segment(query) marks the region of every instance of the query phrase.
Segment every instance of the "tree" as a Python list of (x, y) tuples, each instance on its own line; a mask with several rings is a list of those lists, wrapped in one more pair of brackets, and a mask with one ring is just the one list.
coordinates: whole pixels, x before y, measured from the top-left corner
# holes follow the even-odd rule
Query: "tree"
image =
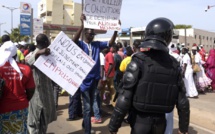
[(192, 25), (188, 25), (178, 24), (179, 25), (175, 25), (174, 29), (185, 29), (186, 28), (187, 29), (192, 28)]
[(29, 36), (21, 35), (20, 34), (20, 28), (18, 25), (18, 28), (15, 28), (11, 30), (11, 33), (10, 33), (6, 31), (4, 31), (6, 34), (10, 36), (12, 42), (16, 42), (25, 41), (27, 42), (29, 40)]

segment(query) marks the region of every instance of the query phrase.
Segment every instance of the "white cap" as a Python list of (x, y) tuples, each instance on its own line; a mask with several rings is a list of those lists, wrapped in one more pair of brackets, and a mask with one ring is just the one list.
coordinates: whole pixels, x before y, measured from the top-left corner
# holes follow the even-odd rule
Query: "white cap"
[(22, 41), (18, 43), (21, 44), (19, 45), (26, 46), (27, 43), (24, 41)]
[(193, 46), (192, 49), (193, 50), (197, 50), (197, 46)]
[(16, 46), (19, 44), (16, 42), (13, 44)]

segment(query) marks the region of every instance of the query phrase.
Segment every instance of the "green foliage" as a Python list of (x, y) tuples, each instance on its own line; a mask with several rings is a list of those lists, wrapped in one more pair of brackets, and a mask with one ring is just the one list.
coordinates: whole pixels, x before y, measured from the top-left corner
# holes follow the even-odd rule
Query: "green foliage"
[(174, 29), (184, 29), (187, 28), (185, 29), (192, 28), (192, 25), (188, 25), (178, 24), (179, 25), (175, 25)]
[(12, 42), (16, 42), (25, 41), (27, 42), (29, 40), (29, 36), (21, 35), (20, 34), (20, 28), (18, 25), (18, 28), (14, 28), (10, 31), (12, 32), (10, 34), (8, 31), (4, 31), (6, 34), (10, 36)]

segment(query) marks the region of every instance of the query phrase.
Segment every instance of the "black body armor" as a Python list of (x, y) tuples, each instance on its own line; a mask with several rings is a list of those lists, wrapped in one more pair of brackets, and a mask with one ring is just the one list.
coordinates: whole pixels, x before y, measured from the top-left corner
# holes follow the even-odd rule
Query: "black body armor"
[(163, 113), (167, 113), (172, 111), (176, 103), (178, 95), (179, 90), (178, 85), (178, 81), (180, 69), (179, 63), (173, 58), (168, 55), (170, 54), (160, 51), (156, 53), (149, 52), (136, 54), (133, 58), (137, 60), (140, 65), (140, 74), (139, 79), (140, 79), (136, 87), (133, 98), (133, 107), (137, 110), (142, 112)]
[[(180, 132), (184, 133), (188, 132), (190, 114), (189, 107), (189, 102), (185, 95), (186, 91), (183, 81), (179, 64), (174, 58), (169, 55), (167, 46), (171, 41), (172, 38), (174, 25), (170, 19), (164, 18), (158, 18), (153, 20), (147, 25), (145, 33), (145, 37), (139, 48), (150, 48), (149, 52), (140, 52), (134, 55), (130, 63), (127, 67), (125, 73), (123, 77), (123, 84), (122, 88), (119, 92), (119, 96), (110, 121), (109, 126), (109, 132), (117, 132), (125, 116), (129, 109), (132, 111), (132, 114), (140, 115), (144, 115), (146, 117), (141, 117), (137, 120), (143, 120), (147, 122), (139, 125), (140, 127), (145, 124), (147, 124), (148, 128), (142, 128), (148, 132), (156, 125), (149, 120), (144, 120), (149, 118), (153, 120), (156, 115), (164, 115), (164, 114), (172, 111), (175, 105), (176, 105), (178, 111), (179, 119), (179, 128)], [(164, 126), (160, 128), (157, 127), (155, 131), (160, 132), (164, 130), (165, 124), (165, 118), (160, 125)], [(132, 131), (140, 134), (144, 133), (143, 130), (139, 131), (134, 131), (139, 129), (131, 128), (136, 130)], [(138, 122), (134, 118), (133, 123)]]

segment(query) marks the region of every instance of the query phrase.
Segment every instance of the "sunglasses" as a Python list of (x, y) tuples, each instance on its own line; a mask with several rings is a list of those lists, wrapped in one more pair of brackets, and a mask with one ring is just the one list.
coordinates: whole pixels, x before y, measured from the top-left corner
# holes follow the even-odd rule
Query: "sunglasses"
[(95, 36), (97, 34), (93, 33), (85, 33), (91, 36)]

